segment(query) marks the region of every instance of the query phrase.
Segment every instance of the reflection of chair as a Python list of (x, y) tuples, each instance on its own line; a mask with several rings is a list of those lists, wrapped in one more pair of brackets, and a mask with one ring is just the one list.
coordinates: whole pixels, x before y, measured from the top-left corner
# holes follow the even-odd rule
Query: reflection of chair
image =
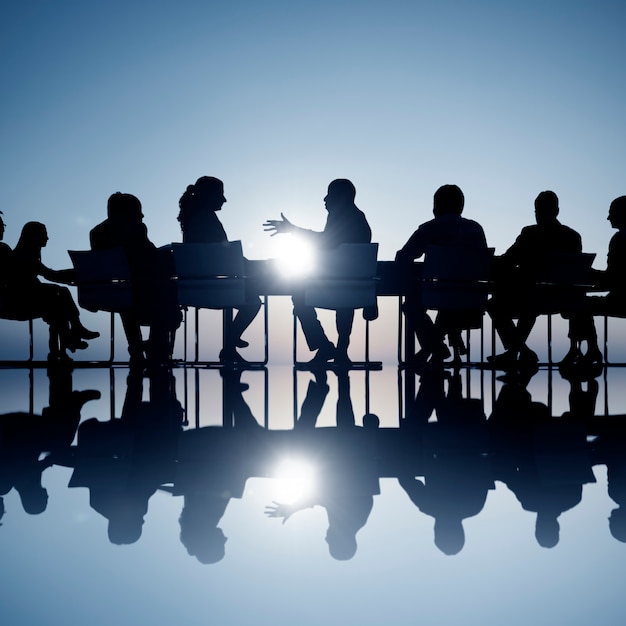
[(114, 313), (130, 309), (133, 305), (133, 292), (130, 269), (126, 255), (121, 247), (112, 249), (81, 251), (68, 251), (75, 271), (75, 279), (78, 292), (78, 302), (81, 307), (92, 312), (99, 311), (110, 312), (110, 361), (114, 361), (115, 334)]
[[(365, 360), (359, 364), (371, 366), (376, 364), (369, 360), (369, 320), (375, 316), (368, 314), (376, 309), (376, 283), (378, 243), (367, 244), (342, 244), (331, 250), (326, 250), (314, 275), (307, 279), (304, 288), (304, 300), (306, 305), (318, 308), (334, 310), (341, 308), (364, 309), (365, 327)], [(294, 316), (293, 360), (297, 364), (297, 321)]]
[[(442, 327), (451, 332), (467, 331), (467, 340), (469, 343), (469, 329), (481, 329), (481, 361), (483, 357), (483, 317), (487, 302), (489, 289), (488, 281), (490, 277), (494, 250), (440, 246), (429, 246), (426, 252), (422, 269), (422, 281), (419, 287), (421, 291), (421, 302), (424, 309), (437, 311)], [(413, 353), (413, 330), (407, 327), (405, 331), (405, 353)], [(402, 320), (400, 320), (400, 334), (402, 334)]]
[[(184, 319), (184, 359), (187, 360), (187, 310), (190, 306), (195, 309), (195, 333), (194, 337), (195, 361), (199, 362), (199, 308), (223, 309), (223, 335), (232, 320), (232, 309), (244, 305), (246, 301), (245, 274), (245, 261), (240, 240), (226, 243), (204, 244), (192, 244), (172, 243), (171, 247), (174, 257), (177, 289), (179, 305), (185, 310)], [(264, 333), (265, 337), (264, 360), (253, 364), (266, 364), (268, 359), (267, 303), (264, 305)], [(205, 364), (219, 364), (217, 360)]]

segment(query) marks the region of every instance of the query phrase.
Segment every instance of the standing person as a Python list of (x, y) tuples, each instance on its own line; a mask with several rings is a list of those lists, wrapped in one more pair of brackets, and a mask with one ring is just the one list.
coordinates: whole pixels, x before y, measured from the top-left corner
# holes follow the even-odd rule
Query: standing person
[[(194, 185), (189, 185), (179, 201), (180, 212), (178, 216), (183, 236), (183, 243), (228, 243), (228, 237), (217, 215), (227, 201), (224, 195), (224, 186), (222, 181), (214, 177), (204, 176), (198, 179)], [(229, 363), (246, 363), (245, 359), (238, 354), (237, 348), (245, 348), (250, 344), (240, 337), (253, 321), (262, 305), (259, 297), (251, 294), (246, 294), (246, 303), (238, 308), (237, 314), (226, 330), (225, 344), (219, 355), (221, 361)]]
[[(462, 217), (465, 200), (462, 190), (456, 185), (443, 185), (435, 192), (433, 200), (433, 219), (420, 225), (396, 255), (395, 259), (398, 264), (406, 266), (425, 254), (429, 246), (439, 246), (474, 249), (487, 249), (486, 239), (482, 226), (475, 221)], [(433, 322), (422, 305), (420, 289), (407, 295), (403, 309), (405, 315), (411, 322), (421, 349), (411, 360), (416, 367), (422, 367), (429, 361), (436, 365), (450, 354), (444, 342), (445, 329)], [(460, 336), (454, 336), (455, 343), (460, 341)]]
[[(346, 179), (336, 179), (330, 183), (324, 202), (328, 215), (324, 230), (320, 232), (301, 228), (293, 224), (281, 213), (281, 220), (267, 220), (264, 225), (265, 229), (271, 236), (284, 233), (291, 233), (310, 241), (322, 255), (325, 250), (333, 249), (343, 243), (371, 243), (371, 230), (364, 213), (354, 203), (356, 190), (352, 182)], [(336, 348), (326, 335), (318, 319), (314, 307), (305, 305), (303, 293), (297, 293), (293, 295), (294, 312), (300, 321), (309, 349), (317, 352), (310, 364), (314, 366), (322, 365), (333, 359), (337, 363), (350, 363), (347, 352), (354, 318), (354, 308), (341, 308), (336, 310), (336, 323), (338, 335), (338, 340)]]
[(90, 233), (90, 243), (93, 250), (122, 248), (126, 254), (131, 269), (135, 302), (134, 306), (120, 313), (127, 340), (131, 364), (142, 364), (144, 360), (144, 346), (140, 325), (147, 325), (151, 328), (145, 354), (153, 364), (169, 361), (172, 341), (170, 336), (180, 324), (182, 317), (179, 310), (174, 287), (167, 268), (165, 255), (149, 240), (146, 225), (142, 222), (143, 216), (141, 202), (132, 194), (116, 192), (109, 197), (107, 204), (107, 219), (92, 229)]
[[(3, 247), (3, 253), (9, 261), (8, 270), (5, 275), (6, 286), (4, 290), (5, 303), (4, 309), (8, 316), (17, 319), (30, 319), (41, 317), (49, 324), (50, 330), (48, 361), (72, 361), (66, 352), (87, 348), (87, 340), (99, 337), (99, 332), (89, 330), (81, 323), (79, 311), (68, 289), (52, 282), (71, 283), (71, 271), (53, 270), (45, 266), (41, 260), (41, 249), (47, 245), (48, 235), (45, 225), (38, 222), (28, 222), (24, 226), (17, 244), (9, 255)], [(52, 283), (43, 283), (39, 280), (40, 276)]]

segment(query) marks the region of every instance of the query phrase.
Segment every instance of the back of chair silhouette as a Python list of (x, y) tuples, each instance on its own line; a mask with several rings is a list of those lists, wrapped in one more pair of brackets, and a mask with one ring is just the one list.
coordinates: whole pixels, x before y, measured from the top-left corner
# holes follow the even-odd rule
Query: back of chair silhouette
[(595, 253), (584, 253), (556, 253), (548, 255), (543, 260), (537, 279), (538, 294), (537, 301), (539, 314), (547, 315), (548, 362), (552, 364), (552, 314), (565, 314), (580, 311), (585, 305), (586, 289), (591, 285), (591, 267), (596, 256)]
[[(171, 247), (174, 257), (177, 289), (179, 305), (185, 310), (184, 326), (185, 330), (185, 349), (184, 359), (187, 360), (187, 308), (195, 308), (195, 361), (199, 362), (199, 332), (198, 325), (199, 319), (198, 310), (202, 308), (223, 310), (223, 332), (232, 319), (232, 309), (246, 304), (245, 261), (240, 240), (231, 242), (206, 244), (202, 243), (185, 244), (181, 243), (172, 243)], [(267, 308), (265, 305), (265, 358), (263, 362), (267, 363)], [(218, 361), (211, 361), (206, 364), (218, 364)]]
[(26, 362), (32, 362), (34, 357), (34, 342), (33, 319), (37, 319), (29, 315), (23, 315), (11, 310), (10, 303), (5, 302), (4, 294), (0, 291), (0, 319), (20, 321), (28, 321), (29, 341), (29, 356)]
[[(428, 246), (422, 267), (421, 300), (424, 309), (436, 311), (447, 318), (448, 322), (460, 330), (481, 329), (481, 361), (483, 357), (483, 343), (482, 339), (483, 319), (489, 293), (489, 280), (491, 276), (494, 249), (488, 248), (482, 249), (445, 246)], [(407, 334), (407, 338), (411, 343), (406, 349), (412, 351), (412, 332)]]
[[(373, 310), (376, 306), (376, 283), (378, 243), (366, 243), (364, 244), (341, 244), (335, 249), (324, 251), (324, 255), (315, 271), (315, 274), (306, 280), (304, 295), (305, 304), (313, 307), (332, 310), (343, 308)], [(372, 317), (364, 311), (365, 325), (365, 359), (361, 364), (371, 365), (369, 358), (369, 321)], [(293, 353), (294, 363), (297, 363), (297, 325), (294, 317), (294, 332)]]
[(114, 314), (132, 308), (134, 303), (130, 268), (126, 254), (122, 248), (81, 251), (68, 251), (74, 267), (78, 294), (78, 302), (81, 307), (92, 312), (103, 311), (111, 313), (110, 326), (110, 361), (114, 361), (114, 347), (115, 343), (114, 328)]

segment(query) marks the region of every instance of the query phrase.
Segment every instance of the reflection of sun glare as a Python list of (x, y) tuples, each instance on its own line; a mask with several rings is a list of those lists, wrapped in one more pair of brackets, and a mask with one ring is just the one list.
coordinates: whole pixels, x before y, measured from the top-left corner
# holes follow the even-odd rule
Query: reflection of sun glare
[(277, 238), (275, 250), (275, 256), (278, 262), (279, 269), (284, 276), (303, 276), (309, 274), (314, 266), (314, 254), (312, 246), (298, 237), (290, 235)]
[(315, 473), (313, 465), (300, 459), (285, 459), (280, 464), (275, 473), (276, 480), (275, 483), (276, 495), (275, 500), (282, 503), (292, 503), (304, 500), (313, 494), (315, 487)]

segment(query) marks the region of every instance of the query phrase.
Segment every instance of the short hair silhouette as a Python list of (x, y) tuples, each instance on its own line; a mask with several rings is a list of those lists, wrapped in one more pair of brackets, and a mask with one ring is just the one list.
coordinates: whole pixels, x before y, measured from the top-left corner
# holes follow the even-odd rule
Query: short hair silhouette
[(107, 214), (109, 218), (117, 219), (121, 218), (132, 217), (132, 218), (143, 217), (142, 210), (142, 206), (140, 200), (135, 196), (131, 194), (119, 192), (116, 192), (108, 198), (107, 205)]
[(554, 517), (546, 515), (541, 515), (540, 512), (537, 516), (535, 528), (535, 536), (538, 543), (541, 547), (548, 548), (553, 548), (559, 543), (560, 527), (558, 520)]
[(222, 560), (225, 555), (225, 544), (227, 539), (221, 528), (208, 525), (200, 526), (194, 523), (188, 527), (183, 523), (181, 523), (180, 539), (190, 556), (195, 556), (198, 561), (203, 564), (213, 564)]
[(434, 194), (434, 200), (433, 211), (436, 216), (451, 214), (461, 215), (464, 207), (464, 195), (461, 189), (456, 185), (447, 184), (440, 187)]
[(48, 492), (44, 487), (38, 486), (34, 486), (27, 489), (18, 489), (18, 491), (23, 508), (26, 513), (32, 515), (37, 515), (42, 513), (46, 510), (48, 501)]
[(620, 196), (612, 201), (610, 205), (610, 213), (618, 228), (626, 228), (626, 196)]
[(555, 192), (548, 190), (539, 193), (534, 202), (535, 209), (539, 218), (555, 218), (559, 213), (559, 202), (558, 197)]
[(108, 527), (108, 536), (111, 543), (118, 545), (127, 545), (132, 544), (138, 541), (142, 534), (143, 517), (140, 513), (135, 515), (122, 515), (118, 517), (114, 517), (109, 520)]
[(340, 529), (336, 528), (329, 528), (326, 536), (326, 540), (330, 555), (337, 560), (349, 560), (354, 557), (357, 551), (357, 543), (355, 534), (349, 530), (345, 528)]
[(465, 542), (465, 534), (461, 519), (439, 518), (435, 520), (434, 531), (434, 542), (441, 552), (449, 556), (458, 554), (464, 546)]
[(353, 183), (347, 179), (335, 179), (328, 185), (328, 193), (346, 202), (354, 202), (356, 194), (356, 189)]
[(626, 543), (626, 509), (617, 508), (612, 510), (609, 519), (609, 529), (612, 536), (619, 541)]

